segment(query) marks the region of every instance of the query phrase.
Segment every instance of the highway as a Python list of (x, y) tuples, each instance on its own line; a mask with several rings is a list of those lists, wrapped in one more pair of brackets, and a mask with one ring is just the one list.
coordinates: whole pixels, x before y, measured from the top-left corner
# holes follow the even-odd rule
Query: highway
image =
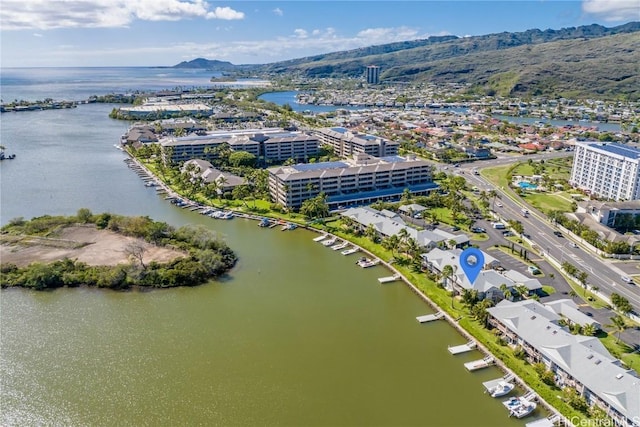
[[(621, 279), (623, 273), (610, 262), (601, 258), (582, 247), (578, 241), (573, 241), (568, 233), (563, 233), (563, 238), (552, 234), (559, 229), (553, 225), (542, 212), (538, 211), (512, 196), (507, 195), (503, 189), (497, 187), (479, 175), (474, 175), (471, 170), (475, 168), (482, 168), (508, 164), (520, 159), (515, 159), (511, 157), (471, 163), (454, 168), (458, 173), (462, 172), (468, 183), (482, 190), (495, 190), (500, 196), (501, 207), (495, 206), (494, 211), (505, 220), (520, 220), (524, 227), (524, 233), (529, 236), (529, 240), (542, 250), (543, 255), (550, 261), (558, 265), (566, 261), (574, 265), (580, 270), (588, 273), (587, 284), (592, 287), (597, 286), (600, 292), (608, 297), (614, 292), (628, 299), (636, 312), (640, 314), (640, 287), (625, 283)], [(558, 152), (527, 156), (535, 160), (572, 155), (565, 152)], [(522, 207), (528, 209), (531, 213), (525, 218), (521, 212)], [(578, 244), (575, 248), (572, 243)]]

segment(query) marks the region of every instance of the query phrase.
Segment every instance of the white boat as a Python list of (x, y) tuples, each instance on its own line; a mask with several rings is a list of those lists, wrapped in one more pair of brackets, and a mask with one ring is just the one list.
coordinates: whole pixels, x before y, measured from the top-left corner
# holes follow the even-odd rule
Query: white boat
[(341, 251), (341, 254), (344, 255), (349, 255), (355, 253), (359, 251), (359, 248), (355, 247), (352, 247), (352, 248)]
[(495, 398), (497, 397), (501, 397), (507, 394), (513, 390), (515, 386), (514, 384), (506, 381), (500, 381), (497, 385), (489, 390), (490, 395)]
[(347, 247), (349, 243), (345, 241), (340, 243), (339, 243), (332, 246), (331, 247), (332, 250), (339, 250), (343, 249)]
[(328, 237), (328, 235), (323, 235), (313, 238), (313, 241), (317, 242), (321, 242), (322, 241)]
[(325, 246), (330, 246), (334, 245), (337, 241), (337, 238), (333, 237), (333, 238), (320, 242)]
[(504, 406), (509, 410), (509, 416), (513, 416), (517, 418), (522, 418), (532, 413), (537, 407), (537, 403), (523, 396), (519, 397), (514, 397), (503, 402)]
[(365, 268), (372, 267), (378, 264), (379, 264), (380, 260), (378, 259), (370, 259), (365, 257), (361, 257), (357, 262), (357, 263), (360, 267)]

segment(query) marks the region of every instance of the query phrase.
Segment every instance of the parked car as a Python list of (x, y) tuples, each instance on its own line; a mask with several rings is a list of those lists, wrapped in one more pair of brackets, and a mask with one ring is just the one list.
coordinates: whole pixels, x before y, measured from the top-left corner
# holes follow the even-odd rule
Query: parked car
[(529, 266), (528, 268), (528, 272), (534, 275), (540, 274), (541, 272), (537, 267), (533, 266)]
[(474, 233), (484, 233), (487, 231), (483, 228), (479, 227), (472, 227), (471, 230)]

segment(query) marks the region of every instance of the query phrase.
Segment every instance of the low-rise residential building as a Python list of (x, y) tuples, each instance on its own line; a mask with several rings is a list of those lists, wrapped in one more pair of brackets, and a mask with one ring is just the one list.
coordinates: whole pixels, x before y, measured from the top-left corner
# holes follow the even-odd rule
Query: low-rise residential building
[(465, 290), (476, 290), (480, 299), (489, 299), (495, 302), (505, 298), (503, 284), (513, 297), (518, 294), (517, 287), (522, 286), (527, 287), (527, 295), (539, 293), (543, 287), (537, 279), (530, 278), (515, 270), (497, 271), (496, 268), (500, 267), (500, 261), (483, 251), (484, 264), (482, 269), (473, 283), (467, 277), (460, 265), (460, 259), (461, 249), (453, 249), (447, 250), (436, 248), (422, 255), (424, 267), (433, 273), (442, 274), (445, 266), (450, 265), (453, 270), (453, 275), (447, 279), (445, 285), (454, 292), (461, 293)]
[(119, 108), (119, 113), (131, 119), (145, 119), (150, 117), (161, 118), (184, 116), (198, 116), (207, 117), (212, 115), (213, 111), (212, 107), (199, 103), (176, 103), (159, 101), (138, 106), (124, 107)]
[(622, 427), (640, 427), (640, 379), (634, 371), (623, 366), (622, 362), (611, 355), (596, 337), (571, 334), (567, 329), (559, 325), (560, 316), (551, 309), (534, 300), (526, 300), (515, 302), (505, 300), (487, 310), (489, 314), (488, 324), (500, 332), (509, 345), (522, 348), (531, 363), (543, 363), (554, 375), (554, 379), (559, 388), (572, 387), (591, 405), (596, 405), (603, 409), (616, 425)]
[(269, 175), (269, 191), (273, 201), (289, 209), (299, 209), (304, 201), (321, 193), (325, 193), (330, 210), (343, 206), (364, 205), (380, 200), (398, 201), (406, 188), (415, 195), (424, 195), (438, 188), (432, 178), (432, 166), (425, 161), (411, 156), (407, 157), (393, 156), (378, 158), (364, 154), (359, 154), (343, 161), (300, 164), (289, 166), (281, 166), (268, 169)]
[(185, 162), (182, 168), (183, 172), (189, 170), (189, 165), (194, 165), (192, 173), (193, 177), (201, 181), (202, 185), (206, 185), (215, 182), (217, 187), (218, 194), (222, 194), (225, 192), (231, 191), (237, 186), (245, 184), (246, 182), (245, 178), (226, 172), (221, 171), (213, 167), (210, 162), (200, 159), (195, 159)]
[(637, 218), (640, 217), (640, 200), (636, 201), (616, 202), (603, 202), (590, 200), (578, 203), (577, 213), (587, 213), (598, 222), (608, 227), (617, 228), (626, 223), (640, 223)]
[(381, 137), (349, 130), (343, 127), (334, 127), (317, 129), (314, 133), (323, 145), (330, 145), (333, 149), (335, 155), (341, 157), (350, 157), (355, 154), (363, 153), (371, 156), (378, 157), (394, 156), (398, 154), (399, 143)]
[(420, 247), (426, 250), (432, 249), (441, 246), (447, 246), (454, 242), (454, 247), (463, 247), (468, 246), (470, 240), (468, 236), (464, 234), (453, 234), (443, 230), (438, 229), (430, 230), (418, 230), (407, 225), (401, 217), (396, 213), (385, 210), (379, 211), (370, 207), (357, 207), (348, 209), (340, 214), (344, 217), (349, 218), (361, 226), (362, 230), (372, 226), (380, 237), (386, 237), (400, 234), (401, 230), (405, 229), (409, 238), (414, 239)]
[(571, 185), (580, 189), (595, 197), (616, 201), (633, 200), (640, 200), (640, 149), (635, 147), (617, 143), (597, 142), (583, 142), (577, 141), (575, 145), (574, 161), (570, 181)]

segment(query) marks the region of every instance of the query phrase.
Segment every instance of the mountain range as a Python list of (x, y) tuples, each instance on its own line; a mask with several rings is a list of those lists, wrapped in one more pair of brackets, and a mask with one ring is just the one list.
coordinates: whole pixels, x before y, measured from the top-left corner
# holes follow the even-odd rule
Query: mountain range
[(473, 93), (508, 96), (536, 96), (613, 99), (636, 101), (640, 100), (640, 22), (631, 22), (623, 25), (609, 28), (597, 24), (553, 30), (529, 30), (522, 32), (507, 32), (471, 37), (441, 36), (424, 39), (379, 45), (259, 65), (235, 65), (228, 62), (206, 60), (201, 58), (175, 65), (182, 68), (205, 68), (228, 72), (246, 73), (293, 74), (308, 77), (361, 77), (367, 65), (380, 66), (382, 83), (421, 81), (426, 82), (467, 84)]

